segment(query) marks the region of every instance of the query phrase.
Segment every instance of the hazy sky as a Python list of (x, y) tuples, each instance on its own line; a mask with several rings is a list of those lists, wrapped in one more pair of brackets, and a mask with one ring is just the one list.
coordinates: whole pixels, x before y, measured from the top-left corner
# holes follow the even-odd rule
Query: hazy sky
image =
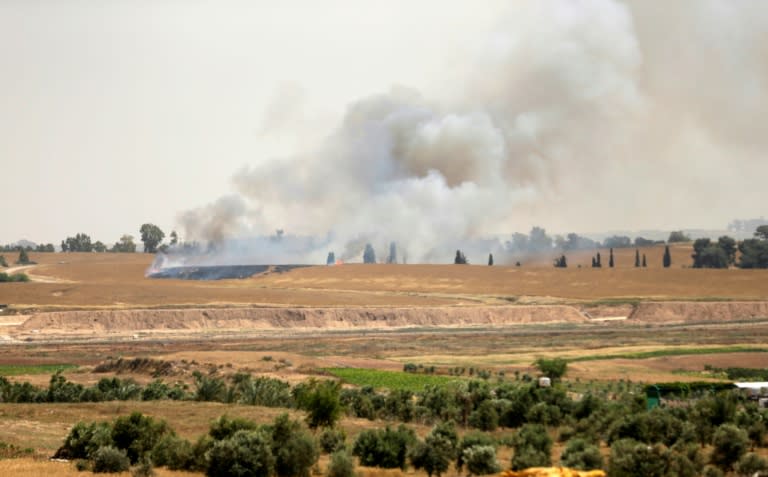
[[(387, 205), (413, 201), (430, 204), (409, 209), (417, 218), (443, 206), (489, 218), (445, 227), (464, 235), (526, 231), (535, 223), (560, 232), (626, 228), (723, 227), (730, 219), (767, 215), (768, 133), (768, 1), (723, 0), (615, 2), (607, 0), (583, 1), (310, 0), (256, 1), (76, 1), (0, 0), (0, 167), (4, 197), (0, 244), (21, 239), (54, 243), (82, 231), (107, 244), (151, 221), (165, 230), (205, 234), (220, 197), (242, 196), (239, 226), (260, 234), (281, 227), (303, 233), (326, 233), (339, 215), (354, 216), (343, 194), (362, 177), (342, 169), (358, 163), (394, 167), (350, 198)], [(384, 108), (388, 111), (385, 140), (365, 126)], [(355, 216), (343, 227), (344, 233), (377, 233)], [(396, 158), (379, 159), (366, 156), (382, 144)], [(283, 207), (292, 190), (305, 201)]]

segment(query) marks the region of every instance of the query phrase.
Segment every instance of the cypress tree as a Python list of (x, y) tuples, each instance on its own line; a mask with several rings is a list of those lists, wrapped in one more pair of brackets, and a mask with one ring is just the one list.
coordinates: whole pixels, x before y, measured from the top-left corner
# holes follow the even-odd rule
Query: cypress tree
[(610, 269), (614, 267), (614, 259), (613, 248), (610, 248), (609, 265)]
[(640, 250), (636, 249), (635, 263), (635, 267), (640, 267), (640, 256), (639, 251)]
[(601, 256), (599, 252), (597, 252), (596, 257), (596, 265), (599, 269), (600, 268), (602, 267), (601, 260)]
[(671, 256), (669, 248), (668, 244), (667, 246), (666, 244), (663, 259), (663, 264), (664, 268), (669, 268), (671, 265)]
[(647, 264), (645, 252), (642, 256), (642, 267), (647, 267)]
[(489, 266), (493, 266), (494, 264), (493, 255), (491, 254), (493, 253), (489, 254), (488, 264)]

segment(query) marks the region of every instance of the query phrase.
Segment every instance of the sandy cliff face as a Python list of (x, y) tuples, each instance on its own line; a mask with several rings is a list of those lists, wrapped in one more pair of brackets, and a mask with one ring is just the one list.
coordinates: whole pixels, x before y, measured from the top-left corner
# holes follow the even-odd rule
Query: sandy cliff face
[(498, 306), (492, 307), (367, 308), (245, 308), (211, 309), (78, 311), (40, 313), (31, 316), (15, 330), (15, 335), (49, 334), (116, 334), (146, 331), (266, 330), (326, 330), (384, 329), (418, 327), (463, 327), (482, 326), (487, 327), (537, 323), (583, 322), (587, 319), (573, 306)]
[(768, 319), (768, 302), (648, 302), (640, 303), (627, 319), (653, 323), (664, 324), (708, 322), (743, 321)]

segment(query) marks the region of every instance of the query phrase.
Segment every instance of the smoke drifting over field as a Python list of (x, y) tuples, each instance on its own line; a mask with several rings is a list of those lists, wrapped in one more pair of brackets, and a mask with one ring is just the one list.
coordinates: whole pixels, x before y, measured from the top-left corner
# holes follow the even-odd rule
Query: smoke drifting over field
[[(186, 239), (219, 242), (229, 238), (263, 236), (285, 228), (290, 243), (301, 243), (287, 263), (322, 262), (330, 249), (343, 259), (358, 259), (366, 242), (372, 242), (381, 260), (392, 240), (411, 262), (449, 262), (457, 247), (471, 247), (468, 256), (494, 251), (508, 234), (538, 224), (559, 232), (594, 230), (598, 227), (672, 228), (677, 220), (694, 223), (710, 214), (764, 201), (764, 190), (759, 184), (768, 172), (764, 118), (768, 116), (768, 2), (722, 1), (546, 1), (513, 2), (495, 31), (490, 31), (460, 68), (447, 72), (434, 92), (398, 87), (350, 103), (342, 121), (325, 141), (289, 157), (259, 161), (235, 173), (234, 194), (181, 215)], [(254, 263), (275, 263), (275, 251), (255, 243), (244, 253)], [(718, 193), (739, 199), (717, 201)]]

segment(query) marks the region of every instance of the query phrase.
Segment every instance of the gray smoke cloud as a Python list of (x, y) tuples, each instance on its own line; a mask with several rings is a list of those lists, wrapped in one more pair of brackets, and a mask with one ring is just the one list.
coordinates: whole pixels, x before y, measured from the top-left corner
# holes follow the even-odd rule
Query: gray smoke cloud
[[(279, 227), (300, 236), (321, 237), (304, 250), (294, 250), (297, 262), (322, 263), (329, 249), (348, 259), (359, 256), (365, 243), (371, 242), (382, 260), (391, 241), (414, 262), (449, 262), (457, 247), (476, 247), (476, 263), (500, 246), (503, 235), (538, 224), (563, 232), (613, 228), (676, 228), (736, 209), (758, 216), (764, 194), (761, 182), (768, 170), (764, 156), (768, 142), (763, 123), (768, 114), (768, 2), (684, 0), (673, 2), (594, 0), (545, 0), (512, 3), (509, 11), (459, 68), (443, 78), (450, 88), (439, 88), (431, 95), (401, 86), (351, 103), (336, 130), (322, 143), (290, 157), (261, 162), (238, 171), (233, 179), (236, 194), (182, 215), (187, 238), (208, 241), (270, 233)], [(255, 258), (269, 264), (269, 256)]]

